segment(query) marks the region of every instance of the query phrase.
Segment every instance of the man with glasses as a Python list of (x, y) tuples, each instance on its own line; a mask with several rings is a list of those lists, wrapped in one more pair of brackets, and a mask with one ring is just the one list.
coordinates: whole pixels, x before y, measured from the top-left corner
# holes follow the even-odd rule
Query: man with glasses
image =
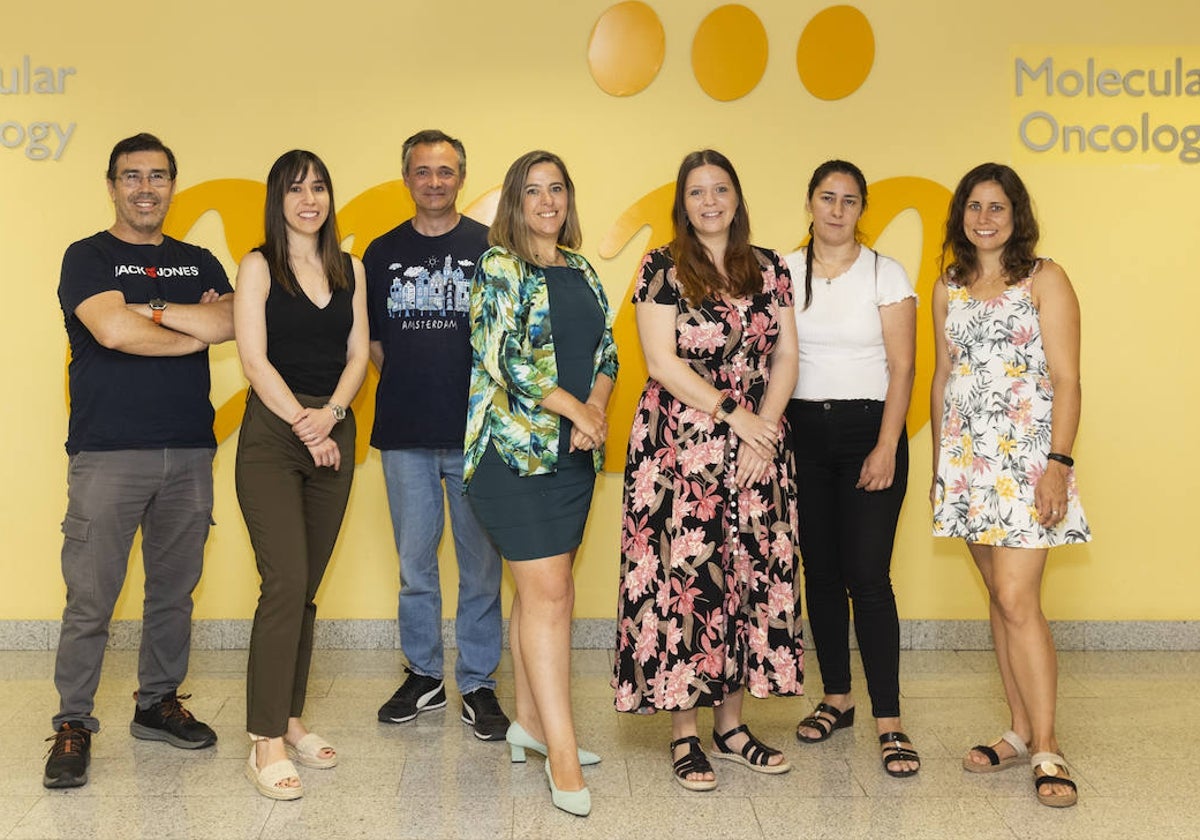
[(141, 527), (145, 590), (135, 709), (130, 729), (133, 736), (191, 750), (214, 745), (217, 735), (182, 706), (177, 690), (187, 674), (193, 590), (199, 580), (213, 504), (212, 462), (215, 450), (207, 347), (233, 338), (232, 290), (223, 267), (209, 251), (165, 236), (162, 228), (175, 189), (175, 155), (153, 135), (140, 134), (118, 142), (110, 156), (106, 185), (116, 213), (111, 228), (70, 245), (64, 256), (58, 290), (71, 350), (69, 370), (68, 498), (61, 563), (67, 594), (56, 661), (55, 684), (61, 698), (42, 784), (51, 789), (86, 785), (92, 735), (101, 729), (93, 710), (112, 614), (125, 577), (134, 534)]

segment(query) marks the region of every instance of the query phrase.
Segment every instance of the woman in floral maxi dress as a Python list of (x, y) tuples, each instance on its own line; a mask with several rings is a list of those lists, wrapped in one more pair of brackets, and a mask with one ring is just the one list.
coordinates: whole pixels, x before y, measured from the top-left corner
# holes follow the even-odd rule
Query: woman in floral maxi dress
[(797, 350), (790, 275), (778, 254), (749, 245), (749, 219), (736, 174), (725, 156), (708, 149), (685, 157), (676, 183), (674, 242), (645, 256), (634, 296), (640, 337), (650, 375), (632, 429), (625, 478), (621, 578), (615, 675), (617, 711), (634, 712), (672, 711), (674, 777), (689, 790), (711, 790), (717, 782), (698, 737), (698, 707), (714, 707), (713, 756), (733, 760), (759, 772), (775, 774), (791, 769), (781, 753), (760, 743), (741, 722), (743, 688), (755, 696), (796, 695), (802, 692), (802, 647), (796, 576), (797, 518), (793, 461), (783, 414), (796, 380)]
[(987, 588), (995, 652), (1011, 716), (1011, 729), (991, 743), (973, 746), (963, 759), (964, 770), (987, 774), (1031, 760), (1037, 797), (1042, 804), (1060, 808), (1076, 804), (1076, 790), (1060, 753), (1055, 731), (1057, 670), (1054, 644), (1039, 598), (1049, 547), (1091, 540), (1091, 535), (1076, 491), (1071, 452), (1080, 417), (1080, 312), (1071, 283), (1058, 264), (1034, 256), (1039, 233), (1027, 189), (1011, 167), (988, 163), (972, 169), (957, 186), (948, 215), (944, 253), (950, 261), (933, 294), (936, 364), (931, 393), (931, 427), (938, 436), (933, 451), (934, 536), (964, 538)]

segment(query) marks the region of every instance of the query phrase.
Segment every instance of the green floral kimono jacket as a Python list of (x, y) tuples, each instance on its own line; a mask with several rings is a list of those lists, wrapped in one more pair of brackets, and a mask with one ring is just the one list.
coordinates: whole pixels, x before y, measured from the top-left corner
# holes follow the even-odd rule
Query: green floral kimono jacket
[[(491, 440), (503, 461), (523, 476), (555, 472), (558, 462), (559, 416), (540, 407), (540, 401), (557, 387), (558, 379), (548, 292), (543, 269), (498, 246), (482, 254), (476, 269), (472, 288), (470, 312), (473, 357), (465, 438), (464, 486), (468, 484)], [(582, 255), (563, 249), (568, 266), (582, 271), (605, 316), (605, 330), (595, 354), (593, 380), (602, 373), (615, 381), (618, 365), (616, 348), (612, 335), (613, 315), (594, 269)], [(603, 446), (592, 454), (597, 472), (603, 467)]]

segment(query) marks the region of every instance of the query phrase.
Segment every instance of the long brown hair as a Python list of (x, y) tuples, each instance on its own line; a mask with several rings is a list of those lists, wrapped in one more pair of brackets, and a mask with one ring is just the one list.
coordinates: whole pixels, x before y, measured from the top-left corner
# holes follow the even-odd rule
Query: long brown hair
[(491, 245), (503, 247), (527, 263), (539, 265), (524, 215), (524, 187), (530, 171), (534, 166), (545, 163), (553, 164), (560, 169), (567, 192), (567, 205), (566, 216), (557, 238), (558, 244), (570, 249), (577, 249), (583, 241), (575, 199), (575, 188), (564, 163), (559, 156), (545, 150), (534, 150), (523, 155), (511, 165), (504, 179), (494, 220), (489, 230), (488, 240)]
[(1001, 262), (1007, 284), (1011, 285), (1029, 276), (1038, 260), (1035, 253), (1039, 235), (1039, 226), (1033, 211), (1031, 199), (1023, 182), (1011, 167), (997, 163), (984, 163), (970, 170), (960, 181), (951, 200), (940, 262), (943, 274), (960, 285), (970, 285), (976, 278), (979, 268), (977, 249), (966, 236), (964, 225), (966, 203), (973, 189), (981, 183), (994, 182), (1000, 186), (1011, 204), (1013, 231), (1002, 251)]
[[(683, 160), (677, 175), (673, 211), (674, 238), (668, 246), (675, 265), (676, 277), (688, 302), (695, 306), (706, 297), (723, 292), (736, 297), (745, 297), (762, 292), (763, 284), (762, 271), (750, 245), (750, 225), (747, 207), (738, 176), (731, 162), (721, 153), (710, 148), (689, 153)], [(728, 175), (734, 188), (738, 203), (729, 230), (729, 238), (724, 257), (724, 278), (714, 263), (712, 257), (697, 237), (688, 218), (685, 201), (686, 181), (691, 171), (706, 165), (717, 166)]]
[(292, 184), (303, 180), (310, 170), (324, 183), (329, 197), (329, 213), (318, 232), (318, 251), (330, 291), (350, 290), (352, 282), (340, 245), (341, 240), (336, 219), (333, 186), (327, 167), (315, 153), (303, 150), (290, 150), (277, 159), (268, 174), (264, 219), (265, 241), (260, 249), (267, 261), (271, 277), (294, 297), (301, 291), (289, 258), (287, 242), (287, 228), (283, 210), (284, 197)]

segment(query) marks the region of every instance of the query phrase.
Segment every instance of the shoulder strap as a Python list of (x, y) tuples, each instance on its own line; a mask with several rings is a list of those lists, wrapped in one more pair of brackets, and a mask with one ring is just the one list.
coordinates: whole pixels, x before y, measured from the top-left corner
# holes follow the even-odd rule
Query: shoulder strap
[(1028, 294), (1032, 295), (1032, 288), (1034, 280), (1040, 271), (1047, 258), (1038, 257), (1035, 261), (1033, 266), (1026, 277), (1020, 283), (1025, 289)]

